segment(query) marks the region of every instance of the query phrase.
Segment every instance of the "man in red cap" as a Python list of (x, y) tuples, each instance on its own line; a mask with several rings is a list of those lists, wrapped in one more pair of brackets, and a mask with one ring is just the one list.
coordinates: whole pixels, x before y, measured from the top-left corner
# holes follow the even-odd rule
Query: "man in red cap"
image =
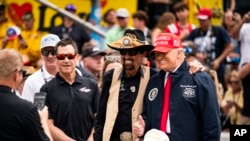
[(225, 66), (224, 61), (227, 55), (233, 50), (233, 46), (232, 46), (230, 37), (224, 28), (217, 26), (212, 25), (212, 12), (210, 9), (206, 8), (202, 8), (198, 11), (197, 18), (199, 21), (200, 27), (193, 30), (190, 34), (187, 40), (191, 40), (195, 42), (196, 45), (197, 43), (198, 49), (198, 53), (197, 51), (196, 57), (202, 62), (210, 68), (217, 71), (218, 77), (221, 84), (222, 82), (223, 86), (225, 86), (224, 77), (225, 70)]
[(177, 36), (170, 33), (161, 33), (157, 38), (155, 47), (152, 52), (155, 52), (157, 62), (161, 71), (151, 77), (147, 86), (144, 98), (143, 112), (142, 116), (139, 116), (138, 121), (133, 126), (133, 130), (137, 136), (141, 136), (149, 130), (152, 129), (158, 129), (164, 132), (169, 136), (170, 140), (179, 141), (220, 141), (220, 113), (214, 83), (210, 76), (204, 72), (198, 72), (195, 74), (190, 74), (188, 71), (189, 67), (185, 59), (185, 55), (182, 46), (182, 40)]
[[(145, 92), (145, 90), (151, 76), (153, 76), (157, 71), (146, 66), (142, 65), (142, 60), (146, 55), (150, 51), (154, 48), (152, 45), (147, 44), (145, 37), (142, 31), (137, 29), (126, 29), (123, 37), (115, 41), (108, 44), (109, 47), (120, 52), (121, 56), (121, 61), (122, 67), (113, 69), (105, 73), (103, 81), (103, 88), (101, 94), (98, 110), (95, 123), (94, 141), (133, 141), (138, 138), (135, 134), (132, 129), (133, 123), (137, 122), (137, 117), (142, 113), (143, 99)], [(195, 72), (200, 69), (199, 65), (193, 65), (194, 67), (192, 70), (190, 67), (190, 72), (196, 73)]]

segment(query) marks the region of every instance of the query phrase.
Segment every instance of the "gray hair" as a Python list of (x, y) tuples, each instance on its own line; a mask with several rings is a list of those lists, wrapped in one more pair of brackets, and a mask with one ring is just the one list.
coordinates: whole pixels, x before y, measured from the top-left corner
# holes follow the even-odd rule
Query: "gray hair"
[(22, 58), (21, 54), (16, 51), (17, 50), (11, 49), (3, 49), (1, 50), (0, 51), (0, 79), (4, 78), (8, 78), (12, 75), (15, 70), (22, 67)]

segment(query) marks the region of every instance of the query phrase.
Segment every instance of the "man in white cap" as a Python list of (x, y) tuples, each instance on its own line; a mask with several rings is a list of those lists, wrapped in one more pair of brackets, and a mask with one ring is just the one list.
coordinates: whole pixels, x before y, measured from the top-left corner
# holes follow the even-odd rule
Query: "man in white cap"
[[(129, 28), (128, 24), (130, 15), (129, 11), (125, 8), (119, 8), (118, 10), (117, 8), (116, 14), (118, 25), (114, 27), (110, 30), (108, 32), (105, 39), (106, 44), (108, 44), (118, 39), (122, 38), (125, 31), (125, 30)], [(108, 49), (107, 47), (106, 49)]]
[(55, 75), (58, 71), (56, 64), (56, 59), (54, 49), (55, 46), (60, 40), (58, 36), (53, 34), (48, 34), (44, 36), (43, 36), (41, 40), (41, 52), (42, 56), (41, 56), (44, 62), (43, 66), (36, 72), (30, 76), (29, 76), (25, 82), (23, 90), (22, 98), (27, 100), (33, 102), (35, 93), (40, 91), (41, 86), (51, 80)]

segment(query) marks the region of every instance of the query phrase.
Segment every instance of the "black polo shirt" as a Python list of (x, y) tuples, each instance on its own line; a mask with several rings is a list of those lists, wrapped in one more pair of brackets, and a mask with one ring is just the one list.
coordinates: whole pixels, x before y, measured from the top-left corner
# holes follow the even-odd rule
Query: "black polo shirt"
[(49, 141), (49, 139), (46, 135), (42, 127), (37, 109), (33, 104), (16, 96), (14, 91), (9, 87), (0, 85), (0, 114), (1, 112), (0, 121), (0, 140), (3, 141)]
[(48, 106), (49, 114), (49, 118), (54, 120), (54, 125), (61, 129), (62, 131), (70, 137), (78, 141), (86, 141), (90, 134), (93, 127), (94, 121), (94, 115), (97, 111), (98, 104), (99, 100), (99, 90), (97, 84), (94, 80), (79, 76), (76, 72), (76, 77), (75, 81), (71, 85), (64, 80), (58, 73), (55, 78), (50, 81), (42, 86), (41, 91), (47, 93), (46, 104)]

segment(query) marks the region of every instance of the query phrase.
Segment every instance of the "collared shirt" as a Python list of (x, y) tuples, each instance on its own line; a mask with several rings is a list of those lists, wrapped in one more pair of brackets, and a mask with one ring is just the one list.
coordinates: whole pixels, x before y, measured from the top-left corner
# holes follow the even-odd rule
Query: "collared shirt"
[[(167, 128), (166, 132), (170, 134), (171, 132), (171, 127), (170, 129), (171, 125), (170, 127), (170, 121), (169, 116), (170, 118), (170, 113), (168, 113), (167, 124), (166, 128)], [(169, 77), (167, 76), (171, 74), (168, 72), (166, 72), (164, 82), (164, 86), (166, 86), (167, 81), (168, 79), (167, 78)], [(179, 68), (181, 64), (180, 65), (176, 67), (174, 71), (171, 73), (173, 73)], [(165, 87), (164, 88), (165, 90)], [(170, 97), (169, 96), (169, 98), (170, 98)]]
[(41, 87), (45, 84), (45, 81), (49, 82), (50, 80), (54, 78), (54, 76), (49, 73), (46, 69), (44, 65), (43, 65), (41, 69), (40, 69), (36, 72), (28, 77), (25, 82), (24, 85), (22, 94), (22, 98), (27, 100), (33, 103), (34, 99), (34, 96), (36, 92), (39, 92)]
[[(189, 141), (202, 141), (214, 140), (218, 141), (220, 137), (220, 128), (221, 130), (219, 115), (220, 115), (214, 83), (211, 78), (207, 73), (203, 72), (199, 72), (195, 74), (189, 74), (189, 67), (185, 60), (177, 71), (171, 74), (172, 78), (171, 92), (170, 99), (170, 109), (171, 133), (170, 140)], [(146, 131), (153, 128), (160, 129), (161, 107), (162, 107), (164, 86), (164, 80), (165, 72), (161, 71), (150, 78), (145, 94), (143, 109), (144, 109), (143, 114), (142, 113), (146, 126)]]
[(99, 100), (99, 90), (97, 84), (94, 80), (83, 77), (76, 73), (75, 81), (71, 85), (67, 82), (57, 73), (56, 77), (47, 83), (43, 85), (40, 91), (43, 92), (47, 92), (46, 103), (49, 113), (49, 119), (54, 119), (54, 125), (63, 131), (67, 135), (72, 138), (78, 141), (86, 141), (90, 134), (94, 124), (94, 115), (97, 111), (98, 104)]
[(132, 115), (132, 111), (131, 110), (133, 106), (138, 94), (138, 90), (141, 76), (143, 77), (144, 75), (141, 69), (140, 69), (135, 76), (128, 78), (127, 79), (124, 75), (125, 72), (124, 71), (120, 74), (119, 79), (121, 79), (121, 84), (119, 94), (119, 108), (118, 106), (119, 111), (116, 119), (111, 137), (111, 141), (112, 140), (112, 136), (116, 137), (116, 138), (120, 136), (121, 133), (126, 131), (128, 132), (132, 132), (132, 128), (130, 123), (132, 123), (132, 118), (131, 120)]

